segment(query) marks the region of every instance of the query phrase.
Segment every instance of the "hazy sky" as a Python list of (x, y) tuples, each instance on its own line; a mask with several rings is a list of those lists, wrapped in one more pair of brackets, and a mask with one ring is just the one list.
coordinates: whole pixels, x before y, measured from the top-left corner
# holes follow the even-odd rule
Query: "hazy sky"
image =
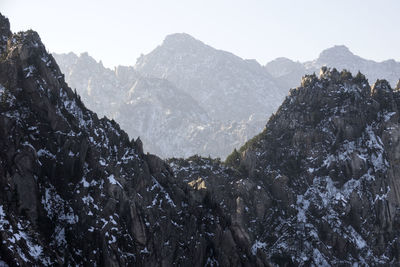
[(290, 1), (280, 0), (269, 1), (255, 0), (238, 1), (232, 0), (151, 0), (135, 1), (71, 0), (67, 1), (49, 0), (0, 0), (0, 11), (10, 19), (11, 27), (14, 32), (31, 28), (38, 31), (49, 52), (72, 52), (80, 53), (86, 51), (98, 60), (101, 59), (106, 66), (122, 65), (133, 65), (140, 54), (149, 52), (162, 42), (166, 35), (178, 32), (185, 32), (216, 48), (229, 51), (241, 57), (255, 59), (263, 64), (277, 57), (283, 56), (302, 61), (314, 59), (324, 49), (337, 44), (343, 44), (349, 47), (354, 53), (366, 58), (380, 61), (391, 58), (400, 61), (400, 0), (337, 0), (333, 1), (311, 0), (294, 0)]

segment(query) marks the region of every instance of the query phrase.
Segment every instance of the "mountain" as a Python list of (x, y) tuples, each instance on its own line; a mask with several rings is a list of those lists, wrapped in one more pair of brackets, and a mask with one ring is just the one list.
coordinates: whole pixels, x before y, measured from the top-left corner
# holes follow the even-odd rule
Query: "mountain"
[(251, 240), (251, 252), (267, 262), (281, 266), (351, 266), (358, 263), (368, 266), (383, 265), (396, 265), (400, 259), (399, 249), (399, 176), (400, 142), (398, 136), (400, 125), (399, 109), (400, 105), (400, 86), (393, 91), (386, 80), (378, 80), (371, 88), (364, 75), (358, 74), (354, 77), (347, 71), (339, 71), (323, 68), (319, 77), (310, 75), (303, 78), (300, 86), (291, 90), (289, 95), (275, 114), (270, 118), (264, 131), (245, 144), (239, 151), (235, 150), (227, 159), (225, 164), (234, 168), (241, 178), (227, 184), (223, 178), (225, 174), (215, 167), (200, 161), (169, 160), (177, 177), (199, 188), (206, 188), (212, 198), (226, 214), (232, 214), (232, 224), (240, 235), (240, 241), (245, 243)]
[[(232, 222), (242, 231), (241, 240), (252, 240), (251, 252), (279, 266), (348, 266), (360, 263), (367, 266), (384, 265), (395, 265), (400, 261), (399, 246), (399, 175), (400, 142), (398, 138), (399, 128), (400, 88), (392, 89), (386, 80), (378, 80), (371, 88), (364, 75), (359, 74), (354, 77), (347, 71), (339, 72), (323, 68), (319, 77), (310, 75), (303, 78), (301, 86), (293, 89), (275, 114), (270, 118), (265, 130), (227, 158), (226, 164), (235, 168), (243, 178), (230, 185), (222, 184), (221, 176), (203, 167), (201, 163), (172, 162), (176, 175), (189, 181), (197, 177), (205, 177), (195, 181), (212, 192), (219, 191), (214, 196), (227, 214), (232, 206), (236, 206), (236, 217)], [(223, 197), (228, 192), (236, 192), (230, 201)]]
[(79, 57), (72, 52), (67, 54), (53, 54), (56, 60), (65, 76), (65, 78), (71, 88), (76, 89), (84, 102), (89, 108), (94, 110), (101, 116), (107, 116), (111, 118), (115, 117), (116, 109), (125, 98), (125, 94), (139, 77), (133, 68), (120, 66), (113, 71), (104, 67), (102, 63), (95, 60), (87, 53), (82, 53)]
[(197, 100), (202, 107), (207, 110), (210, 117), (220, 121), (236, 121), (247, 120), (252, 115), (257, 119), (265, 120), (277, 107), (277, 103), (281, 102), (288, 91), (282, 91), (275, 83), (272, 77), (265, 72), (262, 66), (255, 61), (242, 59), (228, 52), (217, 50), (199, 41), (187, 34), (182, 33), (167, 36), (162, 44), (147, 55), (140, 57), (135, 66), (135, 70), (145, 76), (159, 77), (169, 80)]
[[(290, 88), (296, 87), (300, 78), (307, 74), (318, 73), (321, 66), (326, 66), (349, 70), (354, 73), (360, 71), (365, 74), (371, 83), (380, 78), (387, 79), (394, 87), (400, 76), (400, 63), (390, 60), (379, 63), (356, 56), (346, 46), (337, 46), (324, 50), (316, 60), (303, 63), (284, 58), (277, 58), (263, 67), (255, 61), (242, 59), (228, 52), (215, 49), (207, 45), (187, 34), (182, 33), (167, 36), (162, 44), (148, 54), (140, 57), (134, 67), (125, 67), (119, 66), (113, 70), (108, 69), (85, 53), (78, 56), (72, 53), (54, 55), (66, 77), (68, 84), (77, 91), (89, 108), (94, 110), (100, 115), (115, 119), (132, 136), (139, 136), (146, 143), (145, 150), (159, 155), (165, 158), (172, 157), (187, 157), (194, 154), (225, 158), (233, 149), (238, 147), (262, 130), (268, 117), (274, 112)], [(154, 89), (147, 86), (147, 94), (142, 97), (138, 91), (134, 94), (129, 93), (137, 84), (154, 84)], [(175, 104), (170, 105), (164, 99), (168, 99)], [(144, 117), (148, 118), (145, 122), (140, 119)]]
[[(268, 199), (257, 202), (260, 207), (253, 202), (244, 205), (264, 212), (248, 220), (254, 220), (260, 234), (258, 238), (267, 257), (280, 264), (309, 265), (351, 265), (356, 262), (366, 265), (396, 265), (399, 261), (398, 238), (400, 233), (398, 225), (400, 197), (398, 193), (400, 175), (398, 165), (400, 144), (398, 137), (399, 124), (400, 88), (392, 89), (386, 80), (378, 80), (371, 88), (365, 76), (360, 74), (354, 77), (347, 71), (339, 72), (323, 68), (319, 79), (314, 75), (306, 76), (302, 81), (301, 86), (291, 90), (290, 94), (267, 124), (266, 130), (241, 149), (241, 154), (234, 153), (229, 157), (231, 164), (248, 175), (251, 181), (257, 181), (259, 186), (264, 189), (263, 196)], [(254, 196), (253, 201), (258, 201), (258, 197)]]
[(115, 121), (99, 117), (84, 106), (79, 96), (67, 86), (54, 58), (49, 55), (36, 32), (30, 31), (14, 34), (10, 32), (8, 20), (0, 15), (0, 145), (0, 266), (100, 265), (105, 266), (316, 266), (395, 266), (399, 262), (400, 150), (400, 87), (392, 88), (387, 80), (379, 80), (371, 87), (365, 75), (322, 68), (319, 76), (307, 75), (301, 81), (301, 85), (292, 89), (277, 111), (269, 120), (264, 130), (229, 156), (226, 161), (196, 156), (185, 159), (173, 158), (166, 162), (151, 154), (144, 154), (141, 139), (131, 140)]
[(150, 145), (149, 150), (159, 152), (164, 156), (168, 155), (170, 156), (176, 151), (178, 156), (188, 156), (196, 154), (196, 148), (201, 146), (201, 142), (194, 142), (192, 137), (195, 132), (199, 131), (199, 127), (206, 127), (208, 119), (207, 114), (198, 104), (193, 98), (178, 89), (169, 81), (155, 78), (138, 78), (126, 94), (126, 98), (120, 105), (115, 116), (115, 120), (119, 122), (128, 132), (131, 136), (140, 136), (146, 144)]
[(400, 63), (392, 59), (381, 62), (376, 62), (372, 60), (367, 60), (359, 56), (355, 55), (344, 45), (337, 45), (321, 52), (318, 58), (312, 61), (302, 63), (293, 61), (285, 58), (278, 58), (265, 66), (266, 71), (280, 81), (283, 86), (288, 86), (288, 88), (292, 88), (296, 86), (299, 79), (306, 74), (318, 73), (320, 68), (324, 66), (335, 68), (339, 70), (345, 69), (353, 73), (362, 72), (366, 76), (370, 83), (374, 83), (378, 79), (387, 79), (392, 86), (396, 85), (400, 78)]
[[(86, 108), (78, 95), (68, 87), (54, 58), (48, 54), (37, 33), (30, 31), (14, 34), (10, 32), (8, 20), (0, 15), (0, 46), (3, 50), (0, 59), (0, 266), (67, 266), (72, 265), (129, 266), (188, 265), (199, 266), (220, 264), (229, 265), (267, 265), (247, 249), (248, 244), (239, 243), (227, 216), (216, 207), (214, 202), (200, 201), (203, 192), (199, 192), (183, 181), (176, 179), (170, 166), (154, 155), (144, 154), (141, 139), (131, 140), (115, 121), (105, 118), (99, 119), (96, 114)], [(229, 175), (227, 182), (236, 178)], [(241, 255), (232, 259), (231, 255)]]
[[(214, 49), (186, 34), (175, 34), (166, 37), (163, 44), (147, 55), (141, 57), (134, 68), (118, 66), (114, 71), (106, 68), (85, 53), (79, 56), (72, 53), (54, 55), (70, 86), (76, 88), (84, 103), (100, 114), (116, 120), (132, 136), (139, 136), (147, 144), (144, 148), (163, 157), (186, 157), (196, 154), (225, 158), (234, 148), (238, 147), (252, 137), (264, 127), (267, 118), (284, 98), (288, 89), (282, 89), (275, 84), (273, 78), (265, 72), (264, 68), (254, 61), (244, 60), (230, 53)], [(119, 75), (122, 68), (125, 75)]]
[(314, 61), (304, 64), (310, 68), (318, 69), (323, 66), (334, 67), (338, 69), (346, 69), (354, 73), (360, 72), (364, 73), (370, 82), (373, 83), (378, 79), (384, 79), (388, 80), (391, 85), (395, 86), (399, 80), (400, 76), (400, 62), (397, 62), (392, 59), (381, 62), (376, 62), (371, 60), (367, 60), (353, 54), (347, 47), (343, 46), (335, 46), (325, 50), (320, 54), (318, 59)]

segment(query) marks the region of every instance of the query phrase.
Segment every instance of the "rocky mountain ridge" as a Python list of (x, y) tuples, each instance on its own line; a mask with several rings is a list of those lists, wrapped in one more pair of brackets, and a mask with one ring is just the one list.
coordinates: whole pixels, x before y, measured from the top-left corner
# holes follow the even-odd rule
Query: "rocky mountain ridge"
[(264, 250), (271, 259), (276, 259), (282, 264), (307, 265), (312, 263), (316, 265), (351, 265), (357, 262), (363, 265), (396, 265), (399, 261), (398, 227), (399, 209), (398, 179), (399, 173), (398, 165), (400, 144), (398, 139), (399, 121), (400, 88), (392, 89), (386, 80), (378, 80), (371, 89), (365, 76), (359, 73), (354, 78), (348, 71), (339, 72), (323, 68), (318, 79), (314, 74), (303, 78), (301, 86), (291, 90), (289, 95), (276, 113), (270, 119), (264, 132), (244, 148), (240, 155), (231, 154), (230, 159), (231, 164), (248, 175), (250, 180), (259, 181), (266, 190), (270, 201), (264, 201), (263, 205), (269, 206), (269, 214), (262, 219), (262, 234), (259, 238), (264, 242)]

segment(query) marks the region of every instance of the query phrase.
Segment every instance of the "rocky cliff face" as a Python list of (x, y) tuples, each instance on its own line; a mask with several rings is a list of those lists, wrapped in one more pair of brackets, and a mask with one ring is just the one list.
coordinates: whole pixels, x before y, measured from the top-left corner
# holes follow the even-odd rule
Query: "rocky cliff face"
[[(47, 53), (36, 32), (31, 31), (11, 34), (8, 27), (8, 20), (1, 16), (1, 36), (0, 85), (0, 265), (19, 266), (89, 265), (114, 266), (157, 266), (188, 265), (201, 266), (222, 263), (226, 265), (262, 265), (266, 264), (250, 253), (245, 244), (238, 243), (229, 218), (211, 203), (200, 201), (199, 192), (186, 183), (173, 176), (172, 169), (156, 156), (143, 154), (142, 141), (129, 140), (128, 136), (116, 123), (105, 118), (99, 119), (96, 114), (86, 109), (80, 99), (67, 85), (53, 57)], [(231, 259), (232, 254), (241, 255)]]
[[(312, 75), (304, 78), (300, 87), (291, 90), (289, 95), (277, 112), (268, 122), (266, 130), (244, 147), (240, 155), (232, 154), (230, 163), (244, 173), (248, 180), (258, 182), (260, 187), (266, 191), (262, 195), (267, 199), (260, 203), (263, 214), (255, 218), (255, 223), (258, 227), (258, 239), (262, 244), (262, 250), (271, 261), (281, 264), (350, 265), (355, 262), (367, 265), (380, 265), (397, 264), (399, 260), (399, 179), (399, 116), (400, 92), (392, 89), (386, 80), (378, 80), (371, 89), (363, 74), (354, 77), (348, 72), (331, 71), (323, 68), (319, 78)], [(256, 205), (248, 205), (250, 211), (254, 214), (258, 209)]]

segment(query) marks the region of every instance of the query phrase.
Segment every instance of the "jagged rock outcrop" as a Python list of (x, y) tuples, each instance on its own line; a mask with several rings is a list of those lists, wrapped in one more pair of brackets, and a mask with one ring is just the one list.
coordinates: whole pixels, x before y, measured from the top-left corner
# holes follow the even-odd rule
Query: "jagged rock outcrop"
[[(216, 208), (207, 203), (199, 203), (190, 186), (174, 177), (171, 168), (155, 155), (143, 154), (142, 141), (129, 139), (127, 134), (112, 120), (98, 118), (96, 114), (85, 108), (78, 95), (69, 88), (53, 57), (49, 55), (36, 32), (31, 31), (8, 35), (8, 20), (0, 15), (2, 33), (1, 40), (7, 40), (0, 62), (0, 265), (19, 266), (89, 265), (112, 266), (170, 266), (174, 265), (193, 266), (215, 265), (220, 262), (226, 265), (268, 265), (249, 252), (244, 244), (240, 244), (227, 218)], [(214, 236), (227, 236), (223, 240)], [(232, 254), (241, 255), (231, 259)]]
[[(249, 181), (257, 181), (267, 197), (263, 208), (264, 216), (255, 218), (263, 253), (270, 261), (280, 264), (309, 265), (350, 265), (356, 262), (368, 265), (395, 265), (400, 261), (399, 246), (399, 185), (400, 170), (398, 166), (400, 146), (398, 135), (400, 127), (399, 116), (400, 95), (398, 91), (393, 91), (387, 81), (378, 79), (371, 89), (365, 76), (359, 73), (354, 77), (347, 71), (340, 72), (323, 68), (318, 79), (314, 74), (303, 78), (301, 86), (292, 90), (276, 114), (272, 116), (263, 132), (243, 148), (240, 156), (234, 163)], [(257, 209), (249, 203), (249, 213), (255, 214)]]

